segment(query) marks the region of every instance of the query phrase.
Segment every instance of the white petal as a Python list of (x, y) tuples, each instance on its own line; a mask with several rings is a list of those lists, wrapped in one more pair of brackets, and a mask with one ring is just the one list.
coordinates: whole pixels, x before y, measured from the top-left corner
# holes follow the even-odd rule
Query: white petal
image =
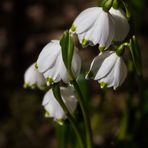
[(121, 66), (120, 71), (121, 75), (120, 84), (118, 85), (121, 85), (123, 83), (127, 76), (127, 71), (128, 73), (127, 68), (127, 67), (124, 62), (122, 58), (121, 59)]
[(68, 83), (69, 81), (68, 73), (66, 69), (65, 65), (63, 61), (62, 55), (60, 55), (59, 62), (60, 63), (59, 70), (60, 76), (62, 80), (64, 83)]
[(115, 89), (121, 85), (124, 81), (127, 75), (127, 69), (125, 64), (122, 58), (120, 57), (119, 57), (116, 63), (114, 70), (114, 89)]
[[(108, 16), (108, 20), (109, 26), (108, 24), (109, 32), (108, 30), (109, 35), (108, 33), (108, 38), (105, 43), (100, 41), (100, 47), (104, 47), (104, 45), (107, 49), (109, 47), (113, 39), (115, 32), (115, 23), (111, 15)], [(102, 39), (102, 41), (103, 41), (103, 40)]]
[[(53, 93), (51, 89), (44, 95), (44, 98), (42, 104), (47, 112), (49, 112), (50, 116), (51, 117), (52, 117), (56, 120), (66, 119), (66, 116), (62, 108), (55, 98)], [(77, 104), (77, 100), (75, 96), (75, 94), (71, 87), (66, 87), (68, 88), (61, 87), (60, 90), (61, 90), (61, 94), (63, 101), (70, 112), (73, 113), (76, 108)]]
[(56, 67), (54, 67), (48, 70), (43, 74), (46, 79), (48, 80), (48, 78), (51, 78), (55, 83), (60, 81), (61, 79), (61, 78), (58, 72), (57, 71)]
[(73, 113), (75, 110), (77, 105), (77, 101), (76, 96), (73, 89), (70, 87), (66, 87), (68, 88), (61, 87), (61, 90), (62, 98), (66, 106), (71, 113)]
[(29, 83), (27, 84), (32, 85), (36, 83), (36, 76), (34, 76), (36, 73), (34, 65), (34, 62), (26, 71), (24, 75), (24, 79), (25, 83)]
[[(112, 54), (105, 58), (102, 62), (101, 64), (100, 62), (100, 66), (94, 79), (97, 80), (98, 80), (106, 76), (107, 74), (108, 76), (108, 74), (113, 68), (116, 62), (117, 57), (115, 53), (112, 53)], [(103, 55), (104, 54), (100, 55), (103, 56)]]
[(36, 85), (38, 88), (43, 89), (46, 83), (45, 84), (45, 80), (43, 76), (35, 67), (35, 63), (33, 63), (26, 71), (24, 75), (24, 79), (25, 83), (29, 85), (30, 86)]
[(113, 8), (111, 8), (109, 12), (110, 12), (115, 22), (115, 31), (114, 40), (117, 41), (123, 41), (126, 37), (129, 31), (129, 24), (126, 17), (125, 18), (125, 14), (122, 9), (119, 9), (117, 10)]
[(50, 99), (52, 95), (52, 90), (50, 90), (52, 89), (48, 90), (45, 94), (43, 98), (42, 105), (44, 106), (48, 104)]
[(78, 34), (78, 38), (81, 44), (82, 44), (82, 40), (85, 38), (85, 34), (87, 33), (83, 32), (85, 33)]
[[(45, 88), (46, 81), (42, 73), (39, 72), (36, 72), (36, 83), (38, 87), (38, 88), (43, 89)], [(37, 71), (37, 69), (35, 70)]]
[(92, 71), (94, 76), (96, 76), (97, 73), (101, 66), (101, 65), (105, 58), (106, 58), (112, 53), (108, 51), (105, 52), (99, 55), (94, 58), (91, 64), (89, 72), (90, 71)]
[(114, 86), (114, 69), (110, 69), (112, 70), (108, 73), (109, 74), (99, 80), (100, 84), (102, 82), (105, 82), (107, 85), (107, 87), (111, 87)]
[(56, 65), (53, 65), (53, 67), (49, 69), (44, 73), (44, 77), (47, 78), (52, 78), (55, 83), (60, 81), (61, 79), (60, 73), (61, 69), (62, 67), (63, 69), (63, 63), (61, 61), (61, 55), (60, 53), (57, 57), (57, 58), (54, 64)]
[(92, 26), (99, 14), (101, 10), (101, 8), (99, 7), (91, 7), (93, 8), (89, 8), (81, 12), (75, 20), (74, 23), (73, 23), (76, 28), (76, 33), (82, 33), (87, 30)]
[(39, 56), (37, 61), (38, 69), (40, 72), (45, 72), (48, 68), (52, 67), (52, 66), (54, 63), (57, 57), (59, 52), (61, 49), (59, 42), (60, 41), (54, 40), (56, 41), (52, 41), (45, 46), (41, 52)]
[(100, 45), (100, 47), (108, 47), (111, 43), (112, 40), (114, 36), (114, 23), (110, 14), (105, 12), (102, 9), (102, 14), (101, 12), (99, 16), (96, 20), (92, 28), (86, 33), (85, 38), (86, 39), (90, 41), (95, 45), (99, 43)]
[(121, 65), (120, 58), (119, 56), (114, 66), (114, 89), (115, 89), (119, 86), (120, 82), (120, 78), (121, 74), (120, 71)]
[(43, 105), (45, 109), (45, 110), (49, 112), (50, 116), (51, 117), (52, 117), (58, 120), (58, 119), (62, 119), (65, 118), (65, 114), (63, 110), (60, 105), (55, 98), (51, 89), (44, 95), (42, 106)]
[(72, 70), (76, 78), (79, 74), (81, 69), (81, 59), (78, 53), (77, 49), (75, 49), (74, 52), (72, 62)]
[(101, 25), (102, 32), (101, 30), (102, 34), (99, 41), (98, 41), (100, 45), (100, 47), (104, 47), (108, 48), (110, 45), (113, 39), (114, 35), (114, 29), (115, 29), (113, 20), (110, 14), (108, 13), (109, 14), (105, 13), (102, 13), (101, 17), (100, 15), (100, 20), (102, 27)]

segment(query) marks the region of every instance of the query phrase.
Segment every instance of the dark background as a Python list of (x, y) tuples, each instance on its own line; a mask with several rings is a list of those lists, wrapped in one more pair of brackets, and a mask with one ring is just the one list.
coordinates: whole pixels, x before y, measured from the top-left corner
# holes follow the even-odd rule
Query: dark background
[[(0, 3), (0, 148), (10, 148), (8, 147), (17, 148), (52, 148), (57, 147), (53, 121), (48, 119), (44, 118), (44, 111), (41, 105), (42, 99), (44, 93), (39, 91), (23, 90), (23, 78), (26, 68), (35, 62), (42, 48), (52, 39), (60, 39), (61, 36), (64, 30), (70, 28), (71, 25), (74, 19), (82, 10), (91, 6), (94, 6), (99, 2), (90, 0), (1, 0)], [(109, 89), (107, 95), (109, 99), (105, 102), (105, 109), (101, 112), (105, 112), (105, 116), (101, 122), (96, 118), (97, 114), (93, 114), (92, 121), (92, 126), (94, 130), (94, 142), (96, 145), (100, 145), (104, 147), (109, 144), (111, 148), (113, 145), (112, 137), (116, 136), (119, 115), (124, 103), (124, 98), (127, 94), (126, 90), (128, 82), (125, 82), (123, 88), (116, 94)], [(132, 28), (139, 40), (142, 56), (145, 84), (147, 84), (148, 76), (148, 64), (147, 60), (148, 56), (148, 6), (144, 0), (131, 0), (130, 3), (131, 12), (133, 13), (133, 18), (134, 22)], [(82, 58), (84, 66), (84, 69), (88, 69), (90, 63), (96, 52), (90, 48), (84, 49), (80, 48), (80, 54), (83, 55)], [(100, 94), (96, 84), (92, 83), (92, 98), (91, 105), (94, 110), (89, 112), (91, 113), (95, 112), (98, 108), (100, 102), (99, 98)], [(135, 90), (135, 98), (136, 96), (136, 88)], [(114, 99), (116, 95), (118, 99)]]

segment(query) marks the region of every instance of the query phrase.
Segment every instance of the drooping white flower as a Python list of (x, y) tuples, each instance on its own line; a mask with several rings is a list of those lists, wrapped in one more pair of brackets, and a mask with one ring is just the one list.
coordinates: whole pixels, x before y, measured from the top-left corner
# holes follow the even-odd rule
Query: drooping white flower
[(96, 57), (94, 59), (91, 64), (89, 72), (87, 76), (85, 77), (88, 78), (90, 74), (94, 80), (97, 80), (101, 85), (101, 87), (107, 86), (108, 87), (113, 87), (115, 89), (123, 83), (127, 75), (127, 68), (122, 58), (117, 55), (116, 52), (112, 51), (107, 51), (103, 53), (102, 53)]
[(114, 39), (112, 40), (117, 41), (123, 41), (126, 37), (129, 31), (129, 24), (127, 20), (126, 16), (123, 10), (121, 9), (117, 9), (111, 8), (109, 11), (113, 18), (115, 23), (115, 30)]
[[(48, 80), (49, 83), (55, 82), (59, 82), (61, 80), (66, 83), (69, 81), (69, 77), (65, 66), (63, 61), (61, 47), (58, 40), (53, 40), (44, 47), (39, 56), (37, 60), (37, 65), (39, 72), (43, 73), (44, 77)], [(74, 74), (76, 77), (79, 74), (81, 66), (81, 60), (77, 50), (76, 48), (74, 51), (72, 62), (72, 63), (71, 67)]]
[(46, 85), (46, 82), (44, 77), (35, 67), (35, 63), (33, 63), (26, 71), (24, 75), (24, 87), (29, 87), (33, 88), (38, 87), (40, 89), (44, 89)]
[[(45, 95), (43, 99), (42, 105), (43, 105), (46, 111), (45, 117), (46, 115), (46, 117), (50, 117), (55, 118), (53, 119), (59, 122), (59, 123), (63, 122), (61, 121), (67, 118), (65, 113), (64, 112), (62, 108), (54, 96), (52, 89), (50, 89)], [(70, 113), (73, 113), (75, 110), (77, 105), (77, 101), (74, 90), (70, 87), (62, 87), (60, 88), (61, 94), (61, 98), (62, 96), (63, 101), (65, 104)]]
[(74, 30), (71, 29), (71, 30), (76, 32), (80, 41), (80, 43), (85, 44), (83, 45), (87, 44), (87, 40), (88, 41), (90, 45), (94, 45), (99, 44), (101, 48), (102, 47), (108, 47), (113, 39), (114, 35), (114, 22), (112, 16), (110, 15), (111, 14), (106, 12), (100, 7), (91, 7), (93, 8), (89, 8), (80, 13), (80, 14), (75, 20), (73, 24), (73, 26)]
[[(105, 48), (109, 47), (111, 43), (113, 40), (118, 41), (119, 41), (123, 40), (126, 36), (129, 30), (129, 26), (127, 21), (124, 15), (122, 10), (114, 10), (112, 7), (111, 10), (109, 12), (105, 12), (102, 7), (91, 7), (93, 8), (89, 8), (81, 12), (75, 20), (70, 30), (71, 32), (75, 32), (77, 34), (80, 41), (81, 44), (82, 42), (82, 45), (88, 45), (86, 44), (93, 45), (99, 44), (100, 49), (101, 47)], [(126, 32), (124, 32), (122, 36), (122, 33), (124, 31)], [(119, 29), (123, 29), (123, 31), (121, 30)], [(112, 14), (113, 12), (113, 16)]]

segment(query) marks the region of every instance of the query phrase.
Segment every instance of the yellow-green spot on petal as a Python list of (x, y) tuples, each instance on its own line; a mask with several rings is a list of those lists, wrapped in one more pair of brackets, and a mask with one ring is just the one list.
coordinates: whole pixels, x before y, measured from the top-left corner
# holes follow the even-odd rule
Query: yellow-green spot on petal
[(74, 24), (73, 23), (70, 29), (72, 32), (75, 32), (76, 28)]
[(105, 82), (99, 82), (101, 88), (103, 88), (107, 87), (108, 84)]
[(36, 62), (35, 64), (35, 68), (38, 69), (38, 66)]
[(59, 125), (63, 125), (64, 123), (63, 119), (57, 119), (56, 121)]
[(82, 40), (82, 45), (87, 46), (89, 44), (88, 39), (87, 41), (84, 37)]
[(45, 115), (43, 115), (47, 118), (50, 117), (50, 113), (47, 111), (45, 111)]
[(101, 46), (103, 47), (99, 47), (99, 51), (102, 52), (104, 52), (105, 48), (106, 47)]
[(47, 80), (47, 84), (48, 86), (53, 84), (54, 82), (52, 78), (51, 77), (47, 77), (46, 80)]
[(29, 87), (29, 83), (25, 82), (23, 86), (25, 89)]

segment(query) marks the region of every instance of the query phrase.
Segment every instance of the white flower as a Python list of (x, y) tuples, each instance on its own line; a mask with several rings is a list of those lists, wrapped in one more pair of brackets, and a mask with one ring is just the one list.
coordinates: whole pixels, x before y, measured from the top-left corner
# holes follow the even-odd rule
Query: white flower
[[(47, 79), (49, 83), (55, 82), (59, 82), (61, 80), (66, 83), (69, 81), (69, 77), (65, 66), (63, 61), (61, 47), (58, 40), (53, 40), (44, 47), (39, 56), (37, 61), (37, 65), (39, 72), (43, 73), (44, 77)], [(73, 56), (72, 63), (71, 67), (74, 74), (76, 77), (79, 74), (81, 66), (81, 60), (78, 54), (76, 49), (75, 48)]]
[(117, 9), (111, 8), (109, 11), (111, 14), (114, 20), (115, 24), (115, 30), (114, 39), (112, 40), (117, 41), (123, 41), (126, 37), (129, 31), (129, 24), (127, 20), (126, 16), (123, 10), (121, 9)]
[(34, 88), (37, 87), (40, 89), (44, 89), (46, 85), (46, 82), (43, 75), (35, 68), (35, 63), (33, 63), (26, 71), (24, 75), (24, 82), (25, 80), (24, 86), (25, 88), (28, 87)]
[[(99, 44), (99, 47), (102, 48), (108, 48), (113, 40), (118, 41), (123, 40), (126, 36), (129, 30), (129, 26), (127, 21), (124, 15), (122, 10), (116, 10), (112, 8), (111, 8), (110, 12), (106, 12), (100, 7), (91, 7), (93, 8), (89, 8), (81, 12), (75, 20), (70, 30), (71, 32), (75, 32), (77, 34), (80, 41), (81, 44), (82, 42), (82, 45), (88, 45), (86, 44), (93, 45)], [(123, 30), (124, 31), (126, 32), (123, 33)]]
[[(54, 96), (53, 91), (52, 93), (52, 89), (50, 89), (45, 95), (43, 99), (42, 105), (43, 105), (46, 111), (46, 117), (50, 117), (54, 118), (54, 120), (58, 121), (59, 123), (63, 122), (61, 121), (67, 118), (65, 113), (64, 112), (62, 108)], [(60, 90), (61, 90), (61, 94), (63, 101), (65, 104), (70, 113), (73, 113), (75, 110), (77, 105), (77, 101), (74, 90), (70, 87), (61, 87)]]
[(86, 77), (87, 79), (90, 75), (91, 76), (101, 84), (101, 87), (105, 87), (105, 86), (109, 87), (113, 87), (115, 89), (123, 83), (127, 75), (127, 68), (122, 58), (117, 55), (116, 52), (112, 51), (107, 51), (103, 53), (94, 58), (93, 62), (91, 64), (89, 72), (87, 76)]

